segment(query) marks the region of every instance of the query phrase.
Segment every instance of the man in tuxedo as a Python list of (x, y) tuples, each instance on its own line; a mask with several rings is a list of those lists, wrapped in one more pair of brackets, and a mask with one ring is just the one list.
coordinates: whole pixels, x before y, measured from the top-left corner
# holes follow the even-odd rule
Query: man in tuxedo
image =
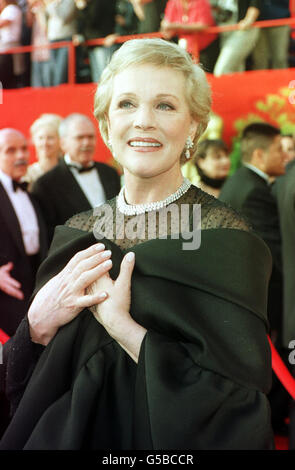
[(253, 123), (245, 128), (241, 137), (241, 154), (243, 166), (227, 179), (221, 190), (219, 198), (246, 216), (254, 231), (263, 239), (270, 249), (273, 259), (273, 281), (278, 289), (272, 303), (269, 306), (269, 318), (271, 326), (277, 329), (281, 318), (281, 274), (282, 270), (281, 251), (281, 238), (278, 211), (276, 201), (271, 192), (271, 179), (285, 173), (286, 156), (282, 149), (280, 129), (265, 123)]
[(116, 170), (105, 164), (93, 161), (96, 143), (96, 134), (94, 125), (88, 117), (82, 114), (74, 113), (65, 118), (60, 125), (59, 131), (64, 158), (51, 170), (40, 177), (33, 185), (32, 193), (39, 203), (47, 225), (49, 241), (52, 240), (55, 226), (63, 224), (72, 216), (80, 212), (89, 210), (101, 204), (117, 195), (120, 189), (120, 178)]
[[(269, 284), (268, 299), (268, 315), (270, 326), (270, 334), (277, 348), (282, 354), (282, 322), (283, 300), (283, 285), (281, 247), (281, 236), (278, 210), (276, 201), (271, 192), (271, 180), (285, 173), (285, 165), (287, 157), (282, 148), (281, 135), (279, 129), (266, 123), (252, 123), (244, 129), (241, 139), (241, 154), (243, 166), (236, 171), (225, 183), (221, 191), (219, 198), (246, 216), (254, 231), (263, 239), (270, 249), (273, 260), (273, 269)], [(288, 412), (284, 407), (287, 396), (274, 376), (272, 392), (269, 396), (272, 407), (273, 423), (274, 428), (279, 431), (283, 423), (284, 414)]]
[[(282, 251), (284, 284), (283, 295), (284, 300), (283, 319), (283, 346), (288, 351), (288, 355), (294, 350), (295, 330), (295, 304), (294, 300), (295, 284), (295, 265), (294, 261), (295, 257), (295, 184), (295, 161), (293, 158), (288, 164), (286, 168), (286, 174), (277, 179), (274, 184), (272, 190), (278, 204), (280, 220), (282, 241)], [(290, 416), (289, 450), (295, 450), (295, 405), (294, 400), (290, 401)], [(295, 378), (295, 364), (292, 360), (292, 373)]]
[[(46, 254), (47, 250), (46, 230), (39, 211), (37, 205), (21, 183), (21, 179), (26, 173), (29, 161), (29, 154), (27, 142), (22, 133), (17, 130), (5, 128), (0, 131), (0, 328), (10, 336), (14, 334), (21, 320), (27, 312), (29, 300), (34, 286), (37, 267)], [(5, 370), (4, 365), (0, 363), (0, 438), (9, 421), (9, 405), (4, 395), (4, 388)]]
[(13, 335), (17, 327), (27, 310), (29, 300), (34, 286), (36, 270), (41, 261), (45, 257), (47, 249), (46, 233), (44, 224), (36, 203), (20, 182), (22, 178), (26, 173), (29, 161), (29, 153), (26, 138), (16, 129), (1, 129), (0, 134), (0, 259), (0, 326), (9, 336)]

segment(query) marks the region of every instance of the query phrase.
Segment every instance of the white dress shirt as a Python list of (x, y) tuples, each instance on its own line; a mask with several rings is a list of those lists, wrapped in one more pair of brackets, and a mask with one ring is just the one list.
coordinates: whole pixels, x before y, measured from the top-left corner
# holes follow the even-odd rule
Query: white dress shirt
[(11, 202), (20, 225), (25, 250), (27, 255), (33, 255), (38, 253), (40, 248), (39, 241), (39, 226), (35, 210), (31, 201), (27, 193), (19, 188), (15, 191), (14, 191), (11, 177), (2, 171), (0, 169), (0, 180)]
[(71, 160), (70, 156), (67, 153), (64, 157), (65, 163), (68, 165), (72, 165), (77, 167), (77, 169), (71, 166), (70, 169), (77, 182), (81, 188), (83, 192), (87, 198), (92, 208), (96, 207), (106, 202), (106, 196), (100, 179), (96, 168), (94, 168), (88, 172), (79, 173), (78, 168), (82, 168), (78, 163)]

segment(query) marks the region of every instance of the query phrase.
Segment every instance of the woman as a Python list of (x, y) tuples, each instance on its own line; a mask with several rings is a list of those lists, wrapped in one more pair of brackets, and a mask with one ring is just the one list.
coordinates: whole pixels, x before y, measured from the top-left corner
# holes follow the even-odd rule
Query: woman
[(60, 142), (58, 130), (62, 119), (61, 117), (55, 114), (44, 114), (34, 121), (30, 128), (31, 137), (36, 151), (36, 156), (38, 161), (29, 166), (26, 175), (26, 180), (31, 185), (43, 174), (51, 169), (57, 164), (61, 154)]
[(218, 198), (221, 188), (229, 173), (230, 167), (230, 160), (227, 147), (223, 141), (219, 139), (205, 139), (198, 145), (195, 162), (200, 179), (198, 186), (204, 191)]
[(178, 36), (180, 45), (182, 46), (197, 59), (198, 59), (206, 72), (212, 73), (219, 53), (219, 43), (217, 34), (207, 33), (204, 31), (207, 26), (212, 26), (215, 24), (209, 0), (168, 0), (165, 10), (164, 18), (161, 23), (161, 30), (167, 39), (173, 36)]
[[(210, 91), (204, 72), (192, 62), (190, 56), (176, 45), (159, 39), (127, 41), (113, 56), (102, 77), (95, 99), (95, 115), (99, 121), (101, 134), (124, 170), (125, 186), (117, 197), (95, 210), (75, 216), (57, 230), (48, 258), (39, 270), (36, 295), (28, 313), (13, 340), (9, 351), (7, 391), (15, 414), (1, 442), (0, 449), (207, 449), (272, 448), (272, 439), (268, 404), (265, 394), (269, 389), (271, 377), (270, 353), (266, 336), (266, 293), (271, 264), (270, 256), (263, 242), (250, 232), (245, 221), (222, 203), (183, 180), (180, 164), (193, 154), (192, 147), (206, 127), (210, 110)], [(188, 228), (199, 231), (195, 219), (196, 204), (201, 204), (202, 243), (199, 249), (187, 249)], [(169, 217), (164, 219), (166, 209)]]

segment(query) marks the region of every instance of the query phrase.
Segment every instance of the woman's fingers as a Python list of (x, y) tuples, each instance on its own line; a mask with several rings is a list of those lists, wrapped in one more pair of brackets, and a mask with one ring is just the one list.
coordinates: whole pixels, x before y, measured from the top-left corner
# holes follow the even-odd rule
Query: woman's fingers
[(101, 277), (111, 269), (112, 265), (112, 261), (109, 259), (95, 267), (87, 271), (84, 271), (75, 282), (75, 287), (73, 287), (79, 291), (84, 290), (94, 282)]
[(72, 272), (78, 264), (84, 260), (86, 260), (96, 254), (101, 252), (105, 249), (105, 245), (101, 243), (96, 244), (92, 245), (91, 246), (84, 250), (82, 250), (76, 253), (67, 264), (65, 268), (63, 268), (67, 271)]
[(133, 252), (129, 252), (123, 259), (120, 267), (120, 271), (119, 275), (116, 280), (116, 285), (117, 285), (119, 289), (126, 290), (131, 288), (131, 278), (135, 263), (135, 255)]
[(79, 298), (77, 302), (77, 306), (80, 308), (85, 308), (93, 306), (101, 303), (105, 300), (106, 300), (108, 296), (107, 292), (100, 292), (100, 293), (84, 295), (84, 296)]
[(110, 250), (104, 250), (103, 252), (97, 253), (93, 255), (88, 258), (84, 259), (78, 263), (76, 267), (73, 269), (72, 273), (75, 279), (79, 278), (83, 273), (90, 270), (103, 263), (110, 258), (112, 254)]

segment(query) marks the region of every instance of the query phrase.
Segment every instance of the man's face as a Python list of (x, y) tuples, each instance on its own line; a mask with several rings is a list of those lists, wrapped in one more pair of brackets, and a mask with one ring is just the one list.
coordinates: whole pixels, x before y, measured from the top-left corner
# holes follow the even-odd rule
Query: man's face
[(288, 158), (288, 162), (294, 159), (295, 157), (295, 142), (293, 138), (294, 137), (287, 136), (283, 136), (282, 139), (282, 146), (285, 153), (287, 154)]
[(270, 176), (277, 176), (281, 175), (285, 173), (285, 167), (287, 159), (287, 154), (283, 151), (282, 142), (282, 137), (279, 135), (272, 140), (272, 142), (268, 148), (268, 149), (264, 151), (263, 159), (264, 161), (264, 171)]
[(66, 135), (61, 138), (61, 144), (62, 150), (70, 156), (71, 160), (77, 162), (83, 166), (87, 166), (93, 159), (95, 149), (96, 141), (96, 137), (94, 125), (89, 121), (82, 119), (76, 119), (70, 124)]
[(25, 138), (20, 132), (11, 129), (6, 131), (0, 135), (0, 169), (5, 173), (15, 180), (20, 180), (26, 173), (29, 162), (29, 153), (28, 146), (27, 142)]

